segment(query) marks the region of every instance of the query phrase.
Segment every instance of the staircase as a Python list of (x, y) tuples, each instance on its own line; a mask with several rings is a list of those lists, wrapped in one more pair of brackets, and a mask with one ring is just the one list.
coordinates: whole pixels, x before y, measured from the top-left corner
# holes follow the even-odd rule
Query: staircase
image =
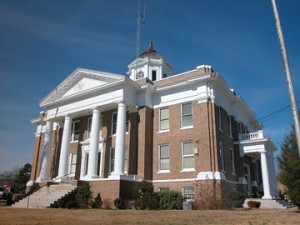
[(60, 184), (52, 184), (49, 186), (45, 186), (40, 189), (29, 196), (12, 205), (13, 208), (46, 208), (48, 207), (56, 201), (67, 195), (73, 191), (77, 188), (77, 185), (71, 184), (62, 183)]
[(296, 206), (292, 203), (288, 201), (282, 200), (265, 199), (251, 198), (247, 198), (244, 203), (243, 206), (245, 208), (249, 208), (247, 203), (249, 202), (247, 201), (256, 201), (261, 203), (260, 207), (258, 208), (265, 209), (283, 209), (296, 208)]

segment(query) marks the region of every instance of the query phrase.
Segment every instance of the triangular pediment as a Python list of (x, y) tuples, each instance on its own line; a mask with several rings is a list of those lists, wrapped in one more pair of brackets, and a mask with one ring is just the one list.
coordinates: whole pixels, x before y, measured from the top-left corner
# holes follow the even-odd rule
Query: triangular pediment
[(108, 83), (108, 81), (98, 80), (91, 78), (84, 77), (76, 83), (65, 93), (64, 93), (62, 97), (65, 97), (78, 94), (79, 93), (87, 91), (99, 86), (104, 85)]
[(59, 85), (41, 101), (40, 105), (43, 106), (67, 99), (80, 96), (93, 91), (103, 89), (114, 84), (124, 80), (125, 76), (121, 75), (104, 72), (84, 69), (78, 68), (72, 73)]

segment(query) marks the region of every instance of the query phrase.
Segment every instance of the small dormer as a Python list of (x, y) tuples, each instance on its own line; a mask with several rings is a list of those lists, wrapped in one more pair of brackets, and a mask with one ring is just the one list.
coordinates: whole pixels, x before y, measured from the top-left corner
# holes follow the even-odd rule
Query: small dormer
[(151, 79), (149, 80), (153, 81), (157, 81), (173, 75), (173, 69), (171, 65), (165, 60), (163, 56), (158, 53), (154, 50), (152, 41), (151, 40), (148, 49), (144, 52), (138, 56), (138, 58), (128, 65), (128, 69), (129, 69), (127, 73), (132, 80), (137, 80), (145, 78)]

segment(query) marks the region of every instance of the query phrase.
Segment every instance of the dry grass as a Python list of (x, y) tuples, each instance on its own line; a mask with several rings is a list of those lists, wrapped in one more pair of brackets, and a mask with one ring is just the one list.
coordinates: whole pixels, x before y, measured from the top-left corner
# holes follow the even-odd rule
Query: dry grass
[(6, 225), (11, 224), (23, 224), (28, 225), (39, 224), (43, 225), (56, 224), (62, 224), (73, 225), (82, 224), (86, 225), (99, 224), (129, 224), (156, 224), (173, 225), (206, 224), (213, 225), (217, 224), (244, 225), (280, 225), (285, 224), (287, 225), (300, 224), (300, 211), (296, 210), (264, 210), (260, 209), (256, 210), (204, 210), (182, 211), (149, 211), (127, 210), (101, 210), (97, 209), (81, 210), (55, 209), (19, 209), (7, 207), (0, 207), (0, 224)]

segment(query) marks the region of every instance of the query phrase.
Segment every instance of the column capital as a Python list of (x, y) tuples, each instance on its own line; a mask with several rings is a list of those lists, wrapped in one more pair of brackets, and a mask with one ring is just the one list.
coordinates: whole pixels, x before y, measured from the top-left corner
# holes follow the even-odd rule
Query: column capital
[(89, 109), (93, 111), (96, 110), (101, 111), (101, 106), (94, 106)]

